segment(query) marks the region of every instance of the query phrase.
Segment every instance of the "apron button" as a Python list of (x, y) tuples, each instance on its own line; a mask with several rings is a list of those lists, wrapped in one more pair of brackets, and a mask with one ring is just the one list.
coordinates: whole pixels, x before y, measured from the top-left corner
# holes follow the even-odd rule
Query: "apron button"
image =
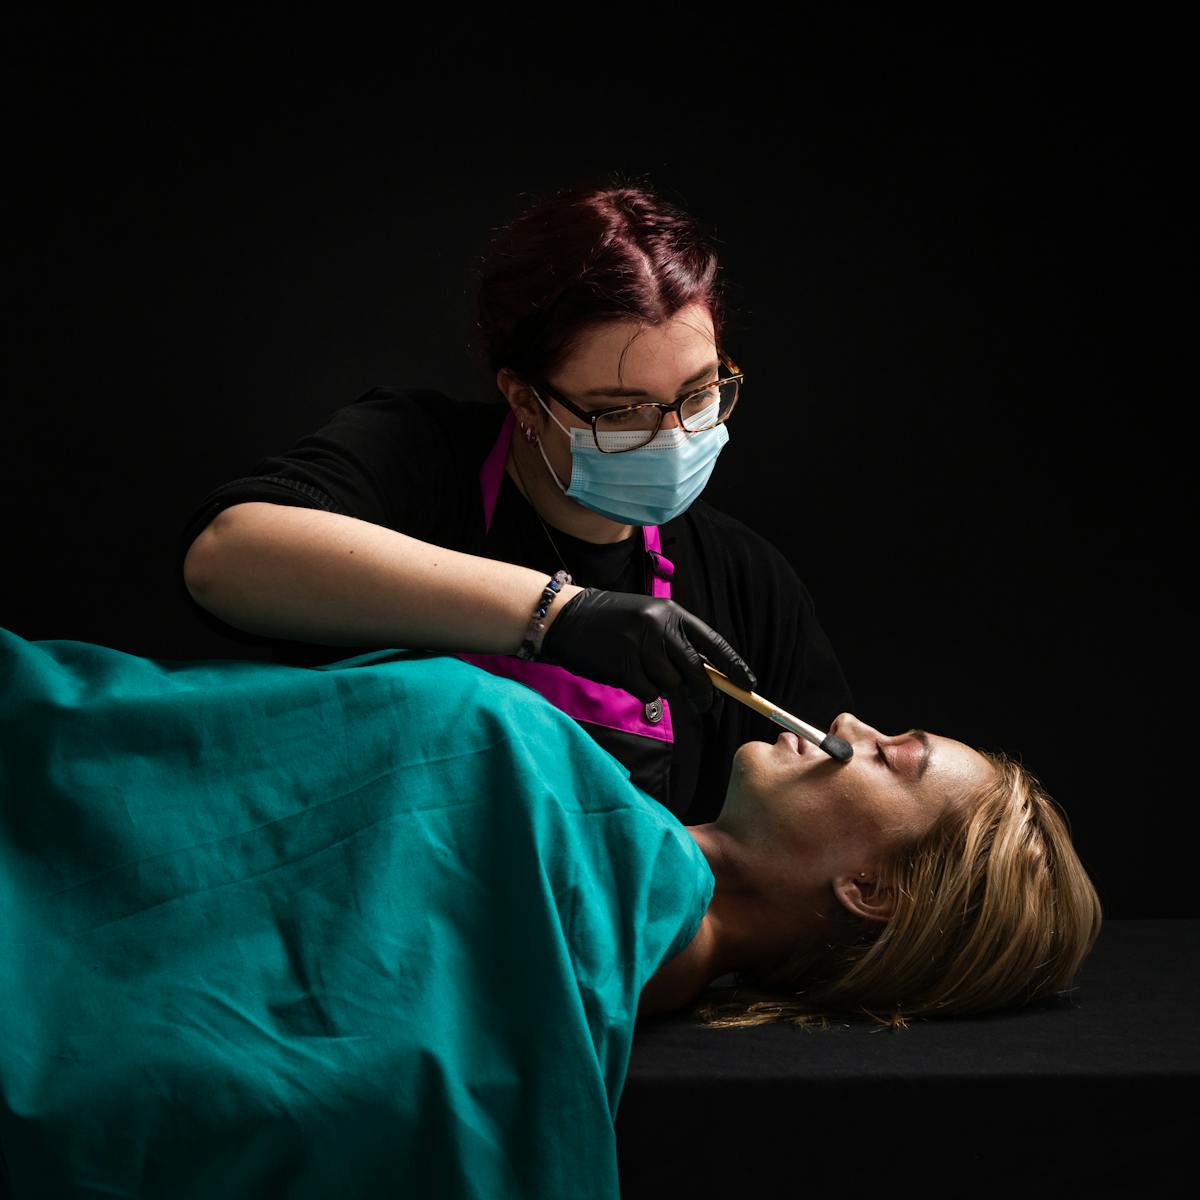
[(649, 702), (644, 705), (644, 715), (646, 720), (651, 723), (657, 723), (662, 720), (663, 712), (663, 707), (661, 699), (656, 699)]

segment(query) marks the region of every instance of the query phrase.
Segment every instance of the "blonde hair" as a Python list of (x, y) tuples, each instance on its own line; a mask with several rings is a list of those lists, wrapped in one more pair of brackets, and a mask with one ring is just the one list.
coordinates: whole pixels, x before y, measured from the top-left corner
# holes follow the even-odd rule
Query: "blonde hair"
[(770, 969), (742, 975), (732, 989), (710, 989), (691, 1004), (691, 1015), (709, 1028), (741, 1027), (786, 1020), (798, 1025), (827, 1025), (834, 1014), (864, 1016), (893, 1028), (902, 1028), (910, 1018), (954, 1016), (1020, 1005), (1064, 992), (1097, 939), (1102, 920), (1100, 900), (1072, 845), (1067, 817), (1028, 770), (1002, 753), (983, 753), (996, 770), (994, 780), (948, 808), (924, 836), (882, 864), (882, 878), (895, 892), (895, 909), (886, 924), (862, 922), (833, 901), (833, 936), (824, 947), (803, 947)]

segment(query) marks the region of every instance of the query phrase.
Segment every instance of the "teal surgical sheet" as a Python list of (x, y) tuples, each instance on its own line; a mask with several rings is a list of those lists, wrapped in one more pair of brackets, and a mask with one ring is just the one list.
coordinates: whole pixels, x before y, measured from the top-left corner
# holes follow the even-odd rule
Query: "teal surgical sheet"
[(639, 992), (659, 966), (692, 940), (716, 883), (703, 855), (678, 819), (631, 783), (627, 769), (536, 692), (450, 657), (405, 650), (378, 651), (313, 669), (261, 662), (152, 660), (77, 640), (28, 641), (0, 628), (0, 1140), (15, 1197), (321, 1198), (617, 1198), (614, 1119), (627, 1070)]

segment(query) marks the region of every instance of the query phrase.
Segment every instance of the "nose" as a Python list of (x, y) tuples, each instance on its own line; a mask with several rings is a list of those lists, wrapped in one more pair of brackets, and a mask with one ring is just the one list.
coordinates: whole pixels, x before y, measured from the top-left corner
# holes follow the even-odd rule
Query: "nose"
[(868, 735), (878, 735), (878, 732), (852, 714), (844, 711), (836, 717), (829, 730), (829, 734), (841, 737), (845, 740), (852, 741), (857, 737), (862, 737)]
[(677, 413), (672, 412), (670, 413), (664, 413), (659, 430), (664, 430), (680, 428), (681, 424)]

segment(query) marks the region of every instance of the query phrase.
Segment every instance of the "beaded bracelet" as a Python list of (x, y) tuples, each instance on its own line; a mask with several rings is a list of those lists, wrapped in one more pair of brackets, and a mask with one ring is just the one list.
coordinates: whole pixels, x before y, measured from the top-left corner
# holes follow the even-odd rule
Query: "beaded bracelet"
[[(549, 581), (543, 592), (531, 619), (524, 642), (518, 652), (518, 658), (525, 660), (532, 660), (540, 649), (541, 641), (540, 635), (545, 632), (545, 617), (554, 598), (564, 585), (572, 583), (572, 577), (564, 570), (559, 570)], [(538, 644), (535, 650), (534, 639), (538, 635)]]

